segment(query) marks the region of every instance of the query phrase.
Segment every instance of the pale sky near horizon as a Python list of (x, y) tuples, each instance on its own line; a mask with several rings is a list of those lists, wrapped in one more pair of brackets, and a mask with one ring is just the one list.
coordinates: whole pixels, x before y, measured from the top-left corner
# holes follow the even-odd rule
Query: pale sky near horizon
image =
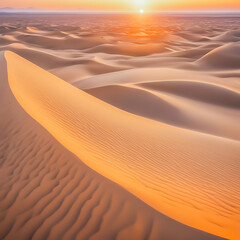
[(141, 9), (150, 10), (235, 10), (240, 9), (240, 0), (176, 0), (20, 0), (1, 0), (0, 7), (24, 8), (28, 8), (30, 7), (34, 8), (47, 9), (70, 9), (99, 10), (124, 10), (129, 11)]

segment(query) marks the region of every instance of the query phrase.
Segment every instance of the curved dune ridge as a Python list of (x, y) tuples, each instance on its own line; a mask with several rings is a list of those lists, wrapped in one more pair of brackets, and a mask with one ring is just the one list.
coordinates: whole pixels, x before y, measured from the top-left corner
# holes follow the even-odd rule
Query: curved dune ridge
[(183, 81), (160, 81), (162, 82), (145, 83), (141, 85), (151, 89), (174, 94), (200, 101), (209, 103), (221, 106), (225, 106), (233, 108), (240, 109), (240, 96), (238, 92), (222, 87), (216, 85), (199, 82)]
[[(18, 72), (13, 72), (13, 76), (7, 77), (7, 68), (3, 53), (0, 54), (0, 87), (1, 91), (0, 100), (0, 129), (1, 133), (0, 140), (0, 239), (8, 240), (17, 239), (22, 240), (31, 239), (35, 240), (40, 239), (62, 240), (75, 239), (90, 239), (94, 240), (105, 239), (116, 239), (120, 240), (133, 239), (148, 239), (152, 240), (163, 239), (172, 239), (189, 240), (196, 239), (217, 240), (221, 238), (182, 224), (163, 215), (135, 197), (118, 185), (110, 181), (88, 168), (74, 155), (52, 137), (47, 130), (40, 125), (27, 114), (13, 96), (9, 83), (15, 85), (13, 77), (18, 75), (19, 69), (15, 68), (15, 63), (21, 64), (22, 73), (17, 81), (21, 85), (26, 84), (25, 80), (30, 81), (29, 87), (33, 86), (35, 77), (40, 71), (41, 93), (49, 93), (47, 89), (53, 87), (58, 89), (57, 85), (60, 80), (45, 72), (37, 68), (25, 60), (12, 53), (6, 53), (9, 71), (13, 68)], [(44, 103), (42, 108), (37, 109), (33, 106), (37, 113), (43, 116), (48, 108)], [(31, 99), (32, 103), (41, 103), (45, 96), (41, 95), (39, 100)], [(72, 122), (64, 122), (66, 127)], [(19, 93), (24, 98), (23, 92)], [(48, 95), (51, 99), (55, 97)], [(78, 89), (77, 92), (83, 93)], [(60, 101), (62, 99), (54, 99)]]
[(5, 57), (7, 64), (8, 79), (11, 90), (19, 103), (29, 115), (39, 123), (61, 143), (64, 147), (77, 156), (90, 167), (102, 175), (117, 183), (152, 207), (174, 219), (188, 225), (225, 238), (234, 239), (239, 239), (240, 235), (239, 229), (240, 215), (240, 181), (239, 176), (240, 172), (239, 161), (240, 145), (239, 141), (172, 126), (128, 113), (103, 102), (76, 88), (11, 52), (6, 52)]
[(240, 44), (239, 42), (235, 42), (233, 43), (229, 43), (219, 47), (211, 51), (198, 60), (198, 63), (202, 65), (206, 66), (210, 68), (231, 69), (239, 69), (240, 67), (240, 56), (239, 58), (240, 52)]
[(235, 117), (239, 115), (240, 102), (238, 93), (219, 86), (204, 83), (178, 80), (180, 81), (160, 81), (130, 85), (108, 85), (84, 90), (88, 93), (108, 103), (128, 112), (165, 123), (171, 125), (202, 132), (240, 141), (239, 131), (240, 133), (239, 119)]

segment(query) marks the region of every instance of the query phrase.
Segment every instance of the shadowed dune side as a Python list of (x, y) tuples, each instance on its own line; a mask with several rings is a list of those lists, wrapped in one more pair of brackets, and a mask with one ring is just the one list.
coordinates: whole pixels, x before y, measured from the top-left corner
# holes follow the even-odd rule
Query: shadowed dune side
[(178, 57), (183, 57), (192, 59), (192, 60), (196, 59), (196, 60), (208, 53), (210, 51), (220, 46), (222, 46), (218, 43), (213, 43), (209, 44), (206, 44), (202, 46), (199, 46), (195, 47), (185, 50), (173, 52), (168, 54), (169, 56)]
[(106, 53), (123, 55), (134, 56), (144, 56), (153, 54), (157, 53), (168, 52), (167, 47), (162, 44), (143, 44), (145, 45), (130, 43), (119, 43), (118, 45), (110, 44), (104, 44), (85, 50), (85, 52), (92, 53)]
[(167, 124), (227, 138), (236, 140), (240, 140), (239, 132), (240, 132), (239, 120), (240, 116), (239, 110), (240, 106), (240, 99), (238, 94), (230, 90), (217, 86), (198, 82), (170, 81), (160, 81), (162, 82), (145, 83), (134, 85), (112, 85), (89, 89), (84, 91), (108, 103), (131, 113), (162, 122)]
[[(1, 117), (0, 122), (0, 176), (0, 239), (9, 240), (17, 239), (22, 240), (31, 239), (35, 240), (46, 239), (56, 240), (63, 239), (78, 239), (107, 240), (116, 239), (120, 240), (133, 239), (174, 239), (188, 240), (196, 239), (203, 240), (223, 239), (179, 223), (159, 213), (114, 183), (104, 178), (87, 167), (75, 156), (54, 139), (48, 132), (25, 112), (16, 100), (11, 91), (7, 77), (6, 64), (2, 53), (0, 63), (1, 68), (0, 75), (0, 113)], [(30, 72), (26, 65), (20, 65), (28, 78)], [(41, 110), (37, 109), (40, 115), (45, 113)], [(19, 80), (20, 85), (25, 84)]]
[(235, 42), (237, 43), (229, 43), (214, 49), (208, 53), (198, 60), (195, 62), (197, 63), (201, 66), (203, 66), (209, 69), (214, 68), (223, 70), (224, 69), (236, 69), (240, 68), (240, 42)]
[(105, 103), (74, 87), (33, 64), (10, 52), (6, 52), (5, 57), (7, 62), (8, 76), (10, 87), (14, 95), (25, 111), (49, 131), (57, 140), (89, 166), (104, 176), (119, 184), (157, 210), (183, 223), (226, 238), (239, 239), (240, 195), (239, 191), (240, 183), (239, 150), (240, 142), (178, 128), (130, 114)]
[(79, 80), (88, 78), (99, 74), (99, 75), (108, 73), (121, 71), (127, 69), (127, 68), (109, 65), (97, 60), (97, 59), (93, 57), (89, 57), (89, 59), (84, 60), (80, 61), (79, 59), (80, 64), (77, 64), (69, 66), (60, 67), (52, 69), (51, 70), (50, 72), (59, 77), (60, 77), (66, 81), (73, 82), (73, 83), (79, 81)]
[(192, 80), (192, 79), (202, 81), (211, 81), (215, 82), (216, 78), (202, 74), (198, 74), (194, 71), (189, 71), (177, 69), (172, 69), (167, 67), (165, 68), (147, 68), (131, 69), (119, 72), (108, 73), (92, 77), (75, 82), (74, 81), (74, 86), (75, 86), (81, 89), (88, 89), (105, 86), (111, 85), (122, 84), (133, 84), (150, 82), (164, 80)]
[(13, 51), (15, 52), (21, 56), (28, 59), (34, 63), (37, 64), (43, 68), (48, 70), (53, 68), (66, 66), (73, 65), (78, 63), (77, 60), (73, 59), (73, 60), (68, 59), (48, 53), (40, 49), (36, 49), (29, 47), (28, 47), (23, 44), (17, 43), (13, 43), (9, 45), (2, 47), (1, 48), (2, 51), (6, 50), (6, 47), (9, 51)]
[(236, 42), (240, 41), (240, 31), (235, 31), (237, 30), (233, 31), (231, 30), (229, 31), (223, 32), (223, 33), (213, 38), (213, 40), (216, 40), (222, 42)]
[(17, 27), (13, 26), (11, 26), (1, 25), (0, 28), (1, 33), (5, 33), (3, 34), (8, 33), (9, 33), (13, 32), (17, 30)]
[[(181, 112), (174, 106), (160, 98), (149, 92), (136, 88), (118, 85), (113, 85), (111, 86), (107, 86), (86, 90), (86, 92), (108, 103), (131, 113), (146, 117), (165, 122), (169, 122), (172, 123), (171, 119), (177, 116), (181, 119)], [(162, 112), (167, 113), (162, 115)]]
[(104, 61), (93, 56), (84, 56), (80, 53), (78, 57), (71, 58), (66, 54), (54, 55), (53, 51), (46, 52), (42, 49), (34, 48), (32, 47), (28, 47), (23, 44), (17, 43), (13, 43), (6, 46), (0, 47), (0, 50), (6, 50), (12, 51), (23, 57), (28, 59), (32, 62), (45, 69), (46, 70), (50, 71), (59, 77), (63, 78), (65, 80), (70, 82), (77, 81), (82, 78), (90, 77), (96, 74), (102, 74), (111, 72), (120, 71), (128, 68), (115, 65), (110, 65), (109, 61)]
[(188, 40), (190, 42), (198, 42), (207, 41), (208, 39), (207, 37), (203, 37), (202, 34), (202, 32), (195, 32), (195, 34), (193, 34), (193, 31), (189, 31), (190, 30), (186, 31), (181, 31), (183, 32), (176, 34), (186, 40)]
[(17, 37), (17, 39), (21, 42), (23, 42), (27, 44), (31, 44), (35, 46), (38, 46), (43, 48), (59, 50), (74, 49), (84, 49), (96, 46), (96, 45), (104, 43), (96, 37), (97, 38), (83, 39), (79, 37), (76, 38), (67, 36), (69, 37), (66, 38), (62, 37), (53, 37), (37, 35), (27, 34), (22, 34)]
[(16, 38), (12, 35), (8, 34), (10, 35), (5, 34), (7, 35), (1, 35), (0, 38), (0, 46), (2, 46), (9, 45), (9, 44), (17, 42)]
[(183, 81), (162, 81), (160, 82), (152, 82), (140, 84), (139, 85), (147, 88), (155, 90), (169, 93), (182, 96), (182, 97), (189, 98), (203, 102), (205, 102), (221, 106), (232, 108), (240, 109), (240, 95), (239, 93), (226, 88), (211, 84), (199, 82)]

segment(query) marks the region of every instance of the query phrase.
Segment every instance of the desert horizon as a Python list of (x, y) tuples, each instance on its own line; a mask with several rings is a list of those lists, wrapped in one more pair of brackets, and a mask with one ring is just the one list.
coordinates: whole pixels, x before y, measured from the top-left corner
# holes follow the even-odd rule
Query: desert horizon
[[(146, 1), (139, 1), (132, 13), (101, 12), (110, 8), (99, 5), (99, 12), (83, 13), (55, 13), (21, 12), (25, 5), (17, 6), (14, 0), (8, 5), (0, 5), (0, 117), (0, 239), (9, 240), (44, 239), (113, 240), (201, 240), (240, 239), (240, 44), (240, 14), (237, 7), (230, 11), (221, 9), (216, 13), (211, 8), (200, 12), (197, 7), (187, 12), (180, 7), (178, 12), (153, 13), (151, 6), (147, 8)], [(117, 12), (126, 7), (116, 0)], [(232, 0), (231, 10), (236, 5)], [(41, 5), (35, 7), (43, 9)]]

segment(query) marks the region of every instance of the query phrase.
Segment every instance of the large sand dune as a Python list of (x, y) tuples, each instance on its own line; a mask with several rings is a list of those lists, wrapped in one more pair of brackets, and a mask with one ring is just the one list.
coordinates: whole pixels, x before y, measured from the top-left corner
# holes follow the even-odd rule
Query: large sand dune
[[(10, 50), (1, 54), (1, 128), (0, 183), (0, 239), (9, 239), (175, 239), (219, 239), (224, 238), (236, 240), (240, 238), (240, 164), (239, 160), (240, 150), (240, 103), (238, 22), (235, 18), (226, 19), (224, 34), (217, 18), (205, 18), (191, 22), (187, 19), (163, 18), (159, 27), (147, 23), (160, 21), (156, 18), (143, 20), (139, 18), (106, 16), (101, 19), (97, 16), (76, 17), (42, 16), (33, 24), (29, 24), (29, 16), (11, 16), (7, 21), (3, 15), (0, 46), (1, 51)], [(21, 21), (22, 26), (15, 27), (15, 21)], [(58, 26), (53, 22), (58, 18)]]
[[(189, 227), (175, 221), (154, 210), (119, 186), (109, 181), (88, 168), (74, 155), (61, 145), (41, 126), (26, 113), (16, 100), (9, 86), (9, 80), (7, 76), (7, 68), (2, 52), (1, 55), (1, 66), (0, 87), (2, 92), (1, 97), (1, 142), (0, 146), (1, 150), (0, 209), (0, 239), (81, 239), (160, 239), (222, 239)], [(25, 72), (25, 78), (31, 70), (31, 66)], [(52, 76), (48, 77), (46, 81), (51, 81)], [(26, 64), (24, 59), (21, 64)], [(41, 109), (36, 110), (41, 114)], [(19, 56), (13, 56), (17, 60)]]

